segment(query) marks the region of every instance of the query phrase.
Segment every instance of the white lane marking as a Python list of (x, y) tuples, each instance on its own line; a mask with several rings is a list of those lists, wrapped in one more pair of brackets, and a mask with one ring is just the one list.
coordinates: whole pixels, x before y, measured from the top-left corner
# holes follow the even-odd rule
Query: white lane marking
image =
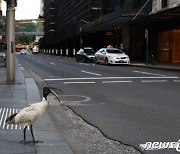
[[(15, 129), (19, 128), (18, 127), (17, 123), (16, 125), (15, 123)], [(15, 113), (19, 112), (18, 111), (18, 109), (16, 109)], [(21, 129), (21, 128), (20, 127), (20, 129)]]
[(64, 82), (64, 84), (93, 84), (97, 82), (95, 82)]
[(5, 108), (4, 108), (1, 116), (0, 125), (1, 126), (4, 114), (5, 110)]
[(57, 65), (55, 63), (51, 62), (49, 63), (52, 65)]
[(25, 71), (24, 67), (20, 66), (19, 68), (23, 71), (24, 69)]
[(131, 83), (133, 81), (102, 81), (102, 83)]
[(8, 111), (9, 109), (7, 107), (6, 111), (3, 124), (2, 128), (4, 129), (5, 127), (5, 123), (6, 125), (5, 120), (7, 119)]
[(132, 72), (145, 74), (151, 75), (162, 76), (166, 77), (165, 76), (167, 75), (158, 74), (145, 72), (139, 71), (134, 71)]
[(86, 72), (88, 71), (81, 70), (81, 72), (94, 75), (98, 76), (102, 76), (103, 75), (99, 74), (91, 72)]
[(96, 80), (111, 79), (179, 79), (179, 77), (175, 76), (167, 76), (163, 77), (97, 77), (83, 78), (63, 78), (49, 79), (43, 79), (46, 81), (64, 81), (67, 80), (65, 81), (70, 80)]
[[(22, 129), (20, 125), (16, 124), (6, 124), (5, 122), (7, 118), (13, 114), (14, 114), (20, 111), (19, 109), (9, 108), (0, 108), (0, 119), (1, 117), (0, 122), (0, 127), (3, 129), (13, 129), (17, 130), (20, 129), (21, 130)], [(28, 125), (27, 129), (30, 130), (30, 128)]]
[(180, 82), (180, 80), (174, 80), (174, 82)]
[[(14, 108), (12, 113), (15, 114), (15, 110)], [(11, 128), (12, 130), (14, 125), (12, 123)]]
[(84, 65), (89, 66), (89, 64), (83, 63), (79, 63), (80, 65)]
[(147, 83), (158, 82), (167, 82), (167, 80), (142, 80), (141, 82)]
[[(9, 116), (10, 118), (11, 114), (12, 109), (10, 108), (8, 117)], [(9, 129), (9, 125), (8, 124), (6, 128)]]

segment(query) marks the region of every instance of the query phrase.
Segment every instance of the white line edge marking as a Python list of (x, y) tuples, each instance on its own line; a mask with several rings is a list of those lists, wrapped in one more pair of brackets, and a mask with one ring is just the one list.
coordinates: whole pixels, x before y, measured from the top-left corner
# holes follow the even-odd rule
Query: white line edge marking
[(102, 81), (102, 83), (131, 83), (133, 81)]
[(144, 80), (140, 81), (145, 83), (146, 81), (146, 83), (159, 82), (167, 82), (167, 80)]
[(99, 74), (91, 72), (86, 72), (88, 71), (81, 70), (81, 72), (94, 75), (98, 76), (102, 76), (103, 75)]
[(151, 75), (162, 76), (166, 77), (165, 76), (167, 75), (158, 74), (145, 72), (139, 71), (134, 71), (132, 72), (145, 74)]
[(64, 84), (93, 84), (97, 82), (95, 82), (64, 82)]
[(179, 79), (179, 77), (175, 76), (168, 76), (164, 77), (98, 77), (84, 78), (63, 78), (49, 79), (43, 79), (46, 81), (64, 81), (67, 80), (65, 81), (70, 80), (95, 80), (110, 79)]

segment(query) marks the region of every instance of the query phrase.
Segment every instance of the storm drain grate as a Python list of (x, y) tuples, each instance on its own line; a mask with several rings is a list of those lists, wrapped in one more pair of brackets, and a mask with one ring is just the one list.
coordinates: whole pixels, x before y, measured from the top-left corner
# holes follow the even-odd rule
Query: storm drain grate
[[(13, 114), (14, 114), (20, 111), (20, 109), (10, 108), (0, 108), (0, 128), (5, 129), (19, 130), (24, 129), (22, 127), (16, 124), (9, 124), (11, 125), (7, 124), (6, 126), (5, 122), (7, 118)], [(29, 131), (29, 126), (28, 129)]]

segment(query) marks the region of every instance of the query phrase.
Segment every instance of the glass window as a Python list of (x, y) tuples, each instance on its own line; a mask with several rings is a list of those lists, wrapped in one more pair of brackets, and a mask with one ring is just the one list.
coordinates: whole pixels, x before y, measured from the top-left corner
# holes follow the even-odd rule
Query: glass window
[(168, 5), (168, 0), (162, 0), (161, 3), (162, 8), (166, 8)]

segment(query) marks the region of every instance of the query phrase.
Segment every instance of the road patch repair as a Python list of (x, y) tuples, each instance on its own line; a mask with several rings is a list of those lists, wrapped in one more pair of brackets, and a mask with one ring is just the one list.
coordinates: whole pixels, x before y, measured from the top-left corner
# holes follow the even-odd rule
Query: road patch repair
[(50, 106), (48, 109), (48, 113), (53, 121), (58, 121), (58, 123), (54, 123), (54, 125), (56, 129), (60, 136), (61, 136), (70, 144), (72, 149), (74, 153), (83, 154), (84, 152), (88, 154), (95, 153), (93, 154), (100, 153), (125, 154), (140, 154), (141, 152), (135, 148), (130, 145), (127, 145), (109, 138), (103, 134), (103, 132), (98, 128), (92, 124), (87, 121), (75, 112), (70, 106), (75, 106), (92, 105), (85, 103), (91, 100), (92, 99), (86, 96), (76, 95), (60, 95), (60, 104), (56, 101), (54, 96), (50, 95), (49, 96), (49, 100), (51, 101)]

